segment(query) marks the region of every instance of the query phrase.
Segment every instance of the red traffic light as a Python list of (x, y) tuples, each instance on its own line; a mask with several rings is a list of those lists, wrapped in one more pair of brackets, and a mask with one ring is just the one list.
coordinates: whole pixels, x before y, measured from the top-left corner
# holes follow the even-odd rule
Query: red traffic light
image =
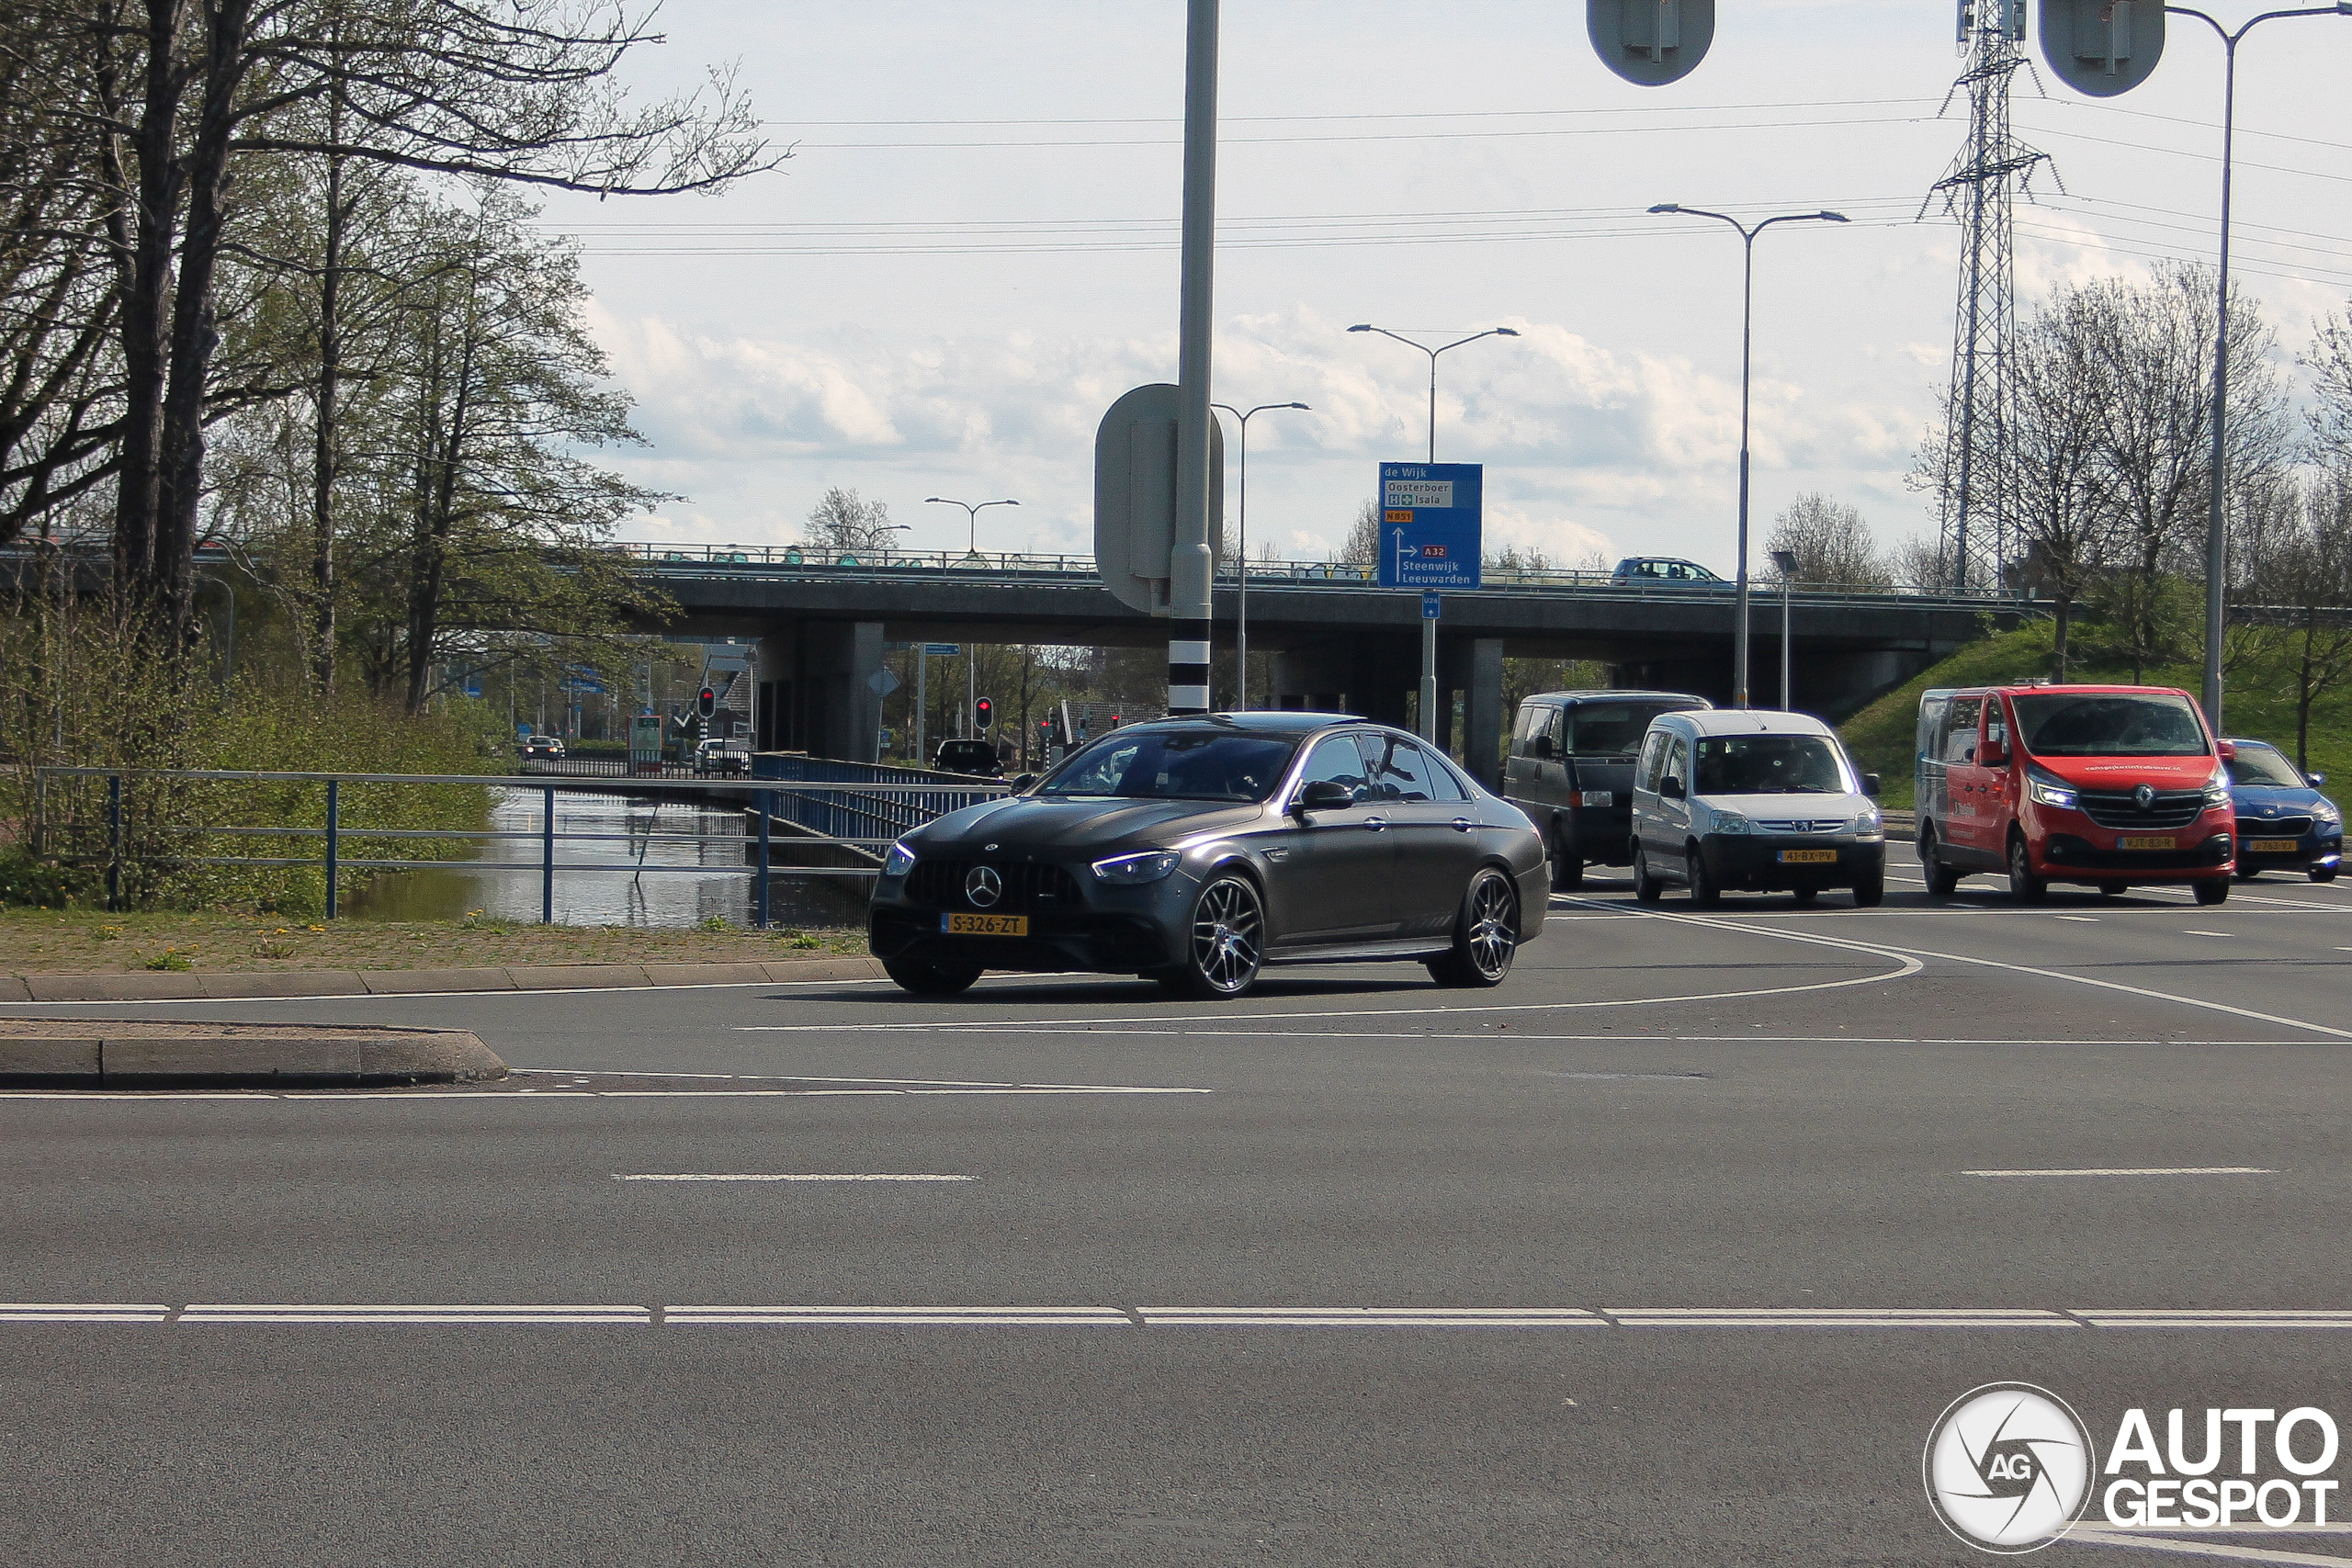
[(696, 701), (697, 713), (699, 716), (707, 719), (714, 716), (717, 701), (717, 693), (711, 686), (704, 686), (699, 690)]
[(974, 719), (977, 729), (985, 730), (990, 727), (994, 714), (994, 706), (991, 699), (983, 697), (977, 700), (974, 708)]

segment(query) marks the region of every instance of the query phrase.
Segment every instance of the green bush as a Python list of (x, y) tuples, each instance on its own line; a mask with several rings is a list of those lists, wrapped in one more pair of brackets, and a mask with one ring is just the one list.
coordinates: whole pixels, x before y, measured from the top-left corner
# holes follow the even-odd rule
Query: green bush
[(37, 859), (20, 846), (0, 846), (0, 906), (15, 906), (62, 909), (77, 903), (89, 904), (98, 901), (103, 888), (101, 874), (93, 868), (66, 865), (54, 861)]

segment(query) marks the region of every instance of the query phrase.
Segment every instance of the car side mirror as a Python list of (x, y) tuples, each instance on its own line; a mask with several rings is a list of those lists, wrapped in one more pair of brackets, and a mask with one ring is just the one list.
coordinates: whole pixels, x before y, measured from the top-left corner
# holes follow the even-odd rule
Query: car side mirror
[(2326, 781), (2326, 774), (2323, 773), (2311, 773), (2306, 775), (2312, 787), (2317, 788), (2324, 784)]
[(1678, 800), (1686, 798), (1687, 793), (1685, 784), (1679, 776), (1668, 775), (1660, 780), (1658, 790), (1660, 797)]
[(1013, 793), (1018, 794), (1025, 793), (1038, 781), (1038, 775), (1033, 773), (1024, 773), (1016, 776), (1011, 783), (1011, 787)]
[(1996, 766), (2005, 763), (2007, 758), (2005, 743), (1999, 739), (1988, 736), (1977, 750), (1977, 764), (1984, 766)]
[(1346, 785), (1332, 780), (1317, 780), (1306, 783), (1293, 802), (1293, 813), (1349, 808), (1354, 804), (1352, 793)]
[(1550, 760), (1553, 755), (1553, 745), (1550, 736), (1548, 734), (1536, 736), (1531, 742), (1530, 754), (1539, 760)]
[(1883, 794), (1883, 779), (1881, 774), (1876, 773), (1866, 773), (1861, 777), (1862, 790), (1866, 796), (1878, 797)]
[(2237, 749), (2233, 741), (2227, 739), (2219, 739), (2217, 743), (2217, 752), (2220, 759), (2225, 762), (2235, 760), (2237, 753)]

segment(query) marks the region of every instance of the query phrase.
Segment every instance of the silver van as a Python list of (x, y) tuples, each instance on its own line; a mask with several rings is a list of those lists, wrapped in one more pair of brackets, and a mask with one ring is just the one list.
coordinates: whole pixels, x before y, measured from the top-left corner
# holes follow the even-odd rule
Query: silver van
[(1530, 696), (1520, 706), (1511, 739), (1502, 794), (1529, 818), (1544, 839), (1553, 866), (1554, 887), (1580, 886), (1587, 864), (1624, 865), (1631, 863), (1630, 813), (1634, 758), (1650, 721), (1661, 713), (1710, 708), (1707, 699), (1684, 694), (1636, 691), (1559, 691)]
[(1633, 786), (1634, 881), (1637, 900), (1656, 903), (1668, 885), (1686, 887), (1698, 907), (1713, 907), (1725, 890), (1791, 892), (1803, 904), (1826, 887), (1850, 888), (1857, 907), (1875, 907), (1883, 900), (1885, 848), (1877, 774), (1859, 772), (1833, 728), (1813, 716), (1776, 711), (1668, 712), (1653, 720), (1643, 741)]

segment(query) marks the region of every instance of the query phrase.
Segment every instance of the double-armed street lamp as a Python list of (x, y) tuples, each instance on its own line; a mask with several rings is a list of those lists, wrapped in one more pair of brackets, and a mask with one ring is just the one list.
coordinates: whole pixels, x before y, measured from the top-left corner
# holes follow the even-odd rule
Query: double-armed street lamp
[[(978, 511), (991, 506), (1019, 506), (1019, 501), (1008, 499), (972, 503), (955, 499), (935, 497), (925, 498), (925, 503), (953, 504), (963, 508), (967, 513), (967, 558), (978, 555), (976, 545), (976, 523)], [(958, 737), (967, 735), (977, 701), (976, 671), (976, 645), (967, 640), (966, 646), (967, 674), (967, 702), (958, 724)]]
[(1749, 567), (1750, 374), (1752, 357), (1753, 264), (1755, 239), (1774, 224), (1807, 221), (1849, 222), (1845, 215), (1828, 210), (1772, 216), (1750, 226), (1727, 214), (1664, 202), (1648, 209), (1651, 214), (1696, 216), (1724, 221), (1741, 234), (1744, 249), (1741, 400), (1734, 675), (1734, 705), (1741, 709), (1749, 706), (1750, 582)]
[(1409, 336), (1368, 323), (1351, 325), (1347, 331), (1353, 333), (1376, 333), (1413, 347), (1428, 355), (1430, 361), (1428, 462), (1434, 464), (1434, 440), (1437, 401), (1437, 359), (1441, 354), (1486, 337), (1494, 336), (1515, 337), (1521, 335), (1516, 330), (1507, 327), (1488, 329), (1436, 347), (1425, 344)]
[(2223, 733), (2222, 637), (2226, 607), (2227, 536), (2226, 532), (2227, 414), (2233, 156), (2235, 66), (2238, 43), (2256, 27), (2268, 21), (2292, 17), (2352, 16), (2352, 0), (2340, 0), (2330, 6), (2271, 11), (2256, 16), (2233, 31), (2208, 14), (2189, 6), (2165, 6), (2165, 13), (2188, 16), (2207, 23), (2220, 39), (2225, 52), (2216, 342), (2213, 366), (2206, 606), (2207, 634), (2201, 694), (2209, 722), (2217, 735)]
[(1239, 434), (1238, 465), (1239, 478), (1238, 533), (1237, 573), (1238, 589), (1237, 649), (1238, 710), (1247, 711), (1250, 702), (1247, 626), (1247, 424), (1258, 413), (1276, 410), (1310, 411), (1303, 401), (1258, 405), (1245, 412), (1220, 402), (1211, 406), (1236, 418)]

